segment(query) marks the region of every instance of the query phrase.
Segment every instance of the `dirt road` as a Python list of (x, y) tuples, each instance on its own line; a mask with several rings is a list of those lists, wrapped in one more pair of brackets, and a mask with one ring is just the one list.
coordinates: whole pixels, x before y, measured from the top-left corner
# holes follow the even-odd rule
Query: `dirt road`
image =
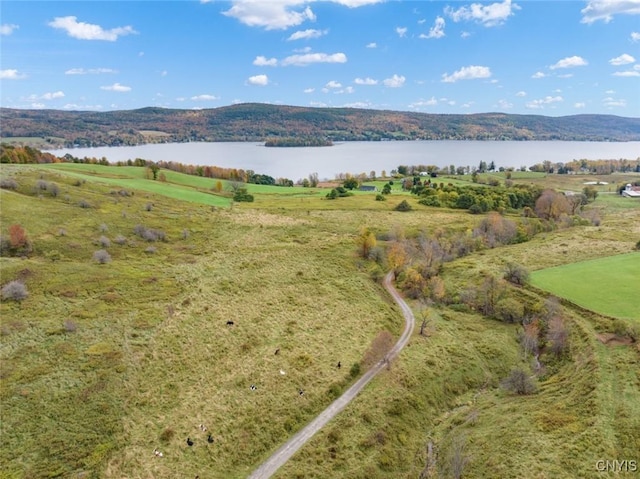
[(343, 409), (367, 384), (373, 378), (400, 352), (407, 343), (413, 331), (415, 319), (411, 310), (394, 287), (392, 283), (394, 273), (388, 273), (383, 280), (383, 285), (400, 307), (405, 320), (405, 328), (400, 338), (384, 359), (376, 364), (345, 392), (313, 420), (296, 434), (282, 446), (250, 475), (248, 479), (266, 479), (270, 477), (285, 463), (318, 431)]

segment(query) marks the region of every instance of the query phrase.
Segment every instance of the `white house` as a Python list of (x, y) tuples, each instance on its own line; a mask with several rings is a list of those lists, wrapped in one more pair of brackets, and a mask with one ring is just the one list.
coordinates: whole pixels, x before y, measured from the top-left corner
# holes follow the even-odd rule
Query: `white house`
[(638, 186), (634, 186), (630, 184), (627, 184), (622, 192), (623, 196), (640, 198), (640, 187)]

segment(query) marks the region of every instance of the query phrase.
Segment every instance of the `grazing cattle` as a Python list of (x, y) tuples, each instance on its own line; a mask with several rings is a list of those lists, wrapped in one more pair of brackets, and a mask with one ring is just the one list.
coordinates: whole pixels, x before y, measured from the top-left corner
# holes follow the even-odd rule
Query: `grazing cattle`
[(304, 391), (301, 389), (299, 389), (299, 396), (303, 396), (304, 395)]
[(186, 441), (187, 445), (190, 447), (194, 445), (194, 441), (191, 440), (189, 436)]
[(227, 326), (232, 326), (234, 325), (234, 321), (230, 320), (229, 319), (226, 323)]
[(341, 364), (340, 360), (337, 364), (337, 368), (340, 369), (341, 368)]
[(214, 443), (214, 439), (212, 437), (210, 433), (209, 433), (207, 438), (207, 442), (211, 444)]
[(163, 453), (156, 448), (153, 452), (156, 457), (163, 457)]
[(274, 355), (278, 355), (280, 351), (280, 348), (277, 348), (275, 351)]
[(200, 423), (199, 428), (202, 432), (206, 432), (207, 430), (206, 426), (203, 425), (205, 424), (201, 424)]
[(280, 373), (281, 375), (285, 375), (286, 374), (284, 370), (280, 369)]
[(250, 387), (250, 389), (254, 391), (258, 389), (257, 388), (253, 383)]

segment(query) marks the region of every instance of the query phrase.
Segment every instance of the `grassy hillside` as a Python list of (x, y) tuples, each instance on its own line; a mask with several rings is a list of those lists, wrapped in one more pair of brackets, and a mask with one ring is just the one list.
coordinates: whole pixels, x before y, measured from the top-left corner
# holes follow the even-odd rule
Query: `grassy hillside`
[[(243, 478), (286, 439), (318, 413), (352, 381), (376, 337), (385, 330), (397, 336), (402, 326), (402, 316), (375, 280), (381, 270), (356, 256), (355, 240), (362, 226), (372, 228), (382, 246), (388, 236), (472, 228), (479, 219), (463, 212), (421, 207), (412, 196), (393, 193), (386, 202), (374, 201), (375, 192), (327, 201), (326, 190), (249, 186), (257, 201), (226, 208), (228, 196), (211, 192), (211, 180), (166, 172), (166, 184), (144, 179), (136, 169), (61, 164), (42, 166), (2, 166), (2, 178), (13, 177), (19, 185), (16, 191), (0, 189), (2, 236), (16, 222), (23, 226), (34, 247), (28, 258), (0, 258), (2, 284), (21, 279), (30, 294), (23, 302), (0, 302), (0, 344), (2, 423), (1, 478), (65, 477), (154, 478), (192, 477)], [(439, 458), (431, 477), (450, 477), (451, 451), (464, 439), (465, 477), (533, 477), (590, 477), (597, 459), (633, 459), (640, 447), (640, 351), (635, 343), (604, 344), (598, 338), (615, 330), (607, 318), (566, 309), (571, 324), (571, 353), (560, 360), (547, 361), (534, 396), (513, 396), (498, 386), (514, 366), (530, 367), (518, 344), (519, 326), (443, 306), (425, 308), (415, 303), (416, 315), (427, 320), (427, 337), (416, 332), (398, 360), (279, 472), (276, 477), (418, 477), (427, 462), (427, 443), (432, 441)], [(528, 243), (482, 251), (447, 264), (442, 274), (448, 288), (460, 288), (514, 260), (532, 270), (632, 250), (639, 232), (626, 226), (640, 223), (640, 208), (622, 208), (597, 200), (593, 207), (602, 208), (603, 225), (546, 232)], [(530, 303), (546, 299), (533, 290), (514, 290)], [(406, 214), (392, 210), (404, 198), (416, 207)], [(111, 260), (101, 264), (92, 257), (103, 248)], [(198, 425), (205, 424), (216, 440), (211, 446)]]

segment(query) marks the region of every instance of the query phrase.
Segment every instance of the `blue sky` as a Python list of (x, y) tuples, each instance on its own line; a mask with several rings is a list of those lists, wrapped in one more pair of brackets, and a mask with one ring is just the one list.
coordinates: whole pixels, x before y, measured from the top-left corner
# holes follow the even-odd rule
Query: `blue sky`
[(247, 101), (304, 106), (351, 107), (435, 113), (460, 113), (499, 112), (556, 116), (584, 113), (600, 113), (640, 117), (640, 0), (543, 1), (539, 0), (494, 2), (362, 0), (307, 1), (294, 0), (180, 1), (1, 1), (0, 6), (0, 106), (27, 109), (122, 110), (153, 106), (189, 109), (213, 108)]

